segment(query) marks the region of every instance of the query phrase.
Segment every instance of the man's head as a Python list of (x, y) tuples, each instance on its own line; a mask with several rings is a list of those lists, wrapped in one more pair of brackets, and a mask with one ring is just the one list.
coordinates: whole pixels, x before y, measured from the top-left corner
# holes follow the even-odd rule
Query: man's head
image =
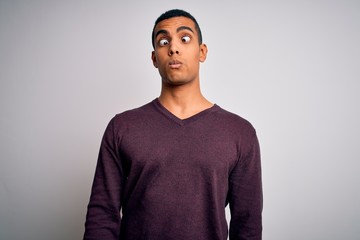
[(163, 84), (170, 86), (181, 85), (198, 82), (199, 78), (199, 67), (200, 63), (205, 61), (207, 53), (207, 46), (202, 43), (200, 30), (195, 19), (187, 12), (180, 10), (170, 10), (159, 17), (155, 24), (153, 31), (153, 43), (154, 49), (151, 56), (154, 67), (158, 68), (158, 70), (162, 78)]
[(202, 44), (202, 34), (199, 25), (194, 17), (189, 13), (183, 10), (178, 9), (175, 9), (167, 11), (166, 12), (159, 16), (155, 22), (152, 33), (152, 45), (154, 49), (155, 47), (155, 29), (159, 22), (163, 21), (164, 20), (176, 17), (185, 17), (190, 19), (194, 22), (196, 33), (197, 31), (198, 37), (199, 45)]

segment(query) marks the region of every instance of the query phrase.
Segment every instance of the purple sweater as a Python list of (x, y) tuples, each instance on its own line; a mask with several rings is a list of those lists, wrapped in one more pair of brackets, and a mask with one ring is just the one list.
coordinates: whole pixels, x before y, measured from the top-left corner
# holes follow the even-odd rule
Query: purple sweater
[(156, 100), (139, 108), (116, 115), (110, 122), (105, 131), (101, 145), (86, 219), (84, 239), (115, 240), (227, 240), (228, 228), (225, 215), (225, 206), (229, 203), (231, 214), (229, 233), (230, 240), (261, 239), (262, 231), (262, 196), (261, 173), (259, 146), (255, 130), (249, 122), (238, 116), (224, 110), (216, 105), (184, 120), (179, 119), (167, 110)]

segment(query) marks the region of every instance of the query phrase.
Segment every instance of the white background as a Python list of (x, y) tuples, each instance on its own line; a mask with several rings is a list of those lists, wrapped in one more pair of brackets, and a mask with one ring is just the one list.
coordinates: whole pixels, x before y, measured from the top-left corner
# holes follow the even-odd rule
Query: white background
[(201, 67), (201, 82), (204, 95), (211, 101), (249, 120), (257, 130), (262, 152), (264, 199), (264, 240), (299, 240), (360, 239), (360, 178), (358, 174), (360, 166), (360, 95), (360, 2), (355, 0), (311, 1), (304, 0), (284, 1), (192, 1), (40, 1), (0, 0), (0, 226), (0, 240), (56, 240), (81, 239), (84, 229), (84, 221), (101, 137), (108, 122), (116, 113), (143, 105), (160, 95), (160, 77), (151, 62), (151, 32), (155, 19), (166, 10), (176, 8), (187, 10), (197, 18), (209, 49), (208, 59)]

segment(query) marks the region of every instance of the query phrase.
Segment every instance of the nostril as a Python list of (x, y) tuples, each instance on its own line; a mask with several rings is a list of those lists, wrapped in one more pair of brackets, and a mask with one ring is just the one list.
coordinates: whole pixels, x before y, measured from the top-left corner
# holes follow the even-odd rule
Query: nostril
[(179, 54), (179, 51), (178, 50), (174, 51), (173, 50), (169, 50), (169, 56), (173, 55), (174, 53)]

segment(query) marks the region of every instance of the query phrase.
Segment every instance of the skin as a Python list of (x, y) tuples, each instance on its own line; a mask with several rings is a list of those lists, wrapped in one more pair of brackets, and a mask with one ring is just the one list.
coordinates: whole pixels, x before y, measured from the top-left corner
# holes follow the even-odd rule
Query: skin
[(176, 17), (164, 20), (158, 23), (155, 28), (155, 48), (151, 56), (153, 64), (158, 70), (162, 80), (162, 86), (159, 98), (160, 103), (167, 109), (176, 116), (181, 119), (186, 119), (204, 110), (213, 106), (202, 94), (200, 90), (200, 76), (199, 78), (200, 63), (206, 61), (207, 51), (207, 46), (204, 44), (199, 44), (198, 35), (195, 29), (195, 24), (191, 19), (184, 17)]

